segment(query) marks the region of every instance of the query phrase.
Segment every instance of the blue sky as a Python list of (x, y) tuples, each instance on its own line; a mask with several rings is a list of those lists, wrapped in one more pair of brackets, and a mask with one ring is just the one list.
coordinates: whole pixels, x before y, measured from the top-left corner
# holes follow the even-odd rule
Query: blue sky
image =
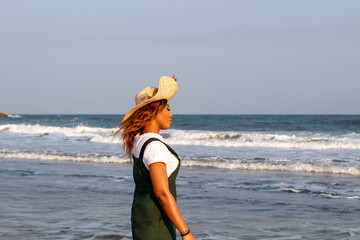
[(250, 0), (244, 1), (145, 1), (37, 0), (0, 0), (0, 112), (12, 113), (63, 114), (123, 114), (133, 107), (135, 94), (147, 86), (157, 86), (160, 76), (176, 73), (179, 79), (179, 92), (170, 102), (173, 113), (178, 114), (360, 114), (360, 1), (337, 0), (267, 1)]

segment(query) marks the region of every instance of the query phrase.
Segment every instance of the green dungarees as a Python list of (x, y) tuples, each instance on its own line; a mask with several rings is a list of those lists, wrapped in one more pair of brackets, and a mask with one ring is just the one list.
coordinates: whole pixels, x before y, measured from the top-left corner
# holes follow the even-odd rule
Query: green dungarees
[[(140, 152), (139, 158), (133, 157), (134, 162), (133, 165), (133, 176), (135, 184), (134, 198), (132, 203), (131, 218), (133, 240), (176, 240), (176, 230), (173, 224), (164, 211), (154, 193), (149, 171), (145, 166), (142, 159), (146, 146), (153, 141), (162, 141), (156, 138), (149, 138), (143, 145)], [(174, 150), (164, 143), (171, 153), (179, 159), (179, 163), (176, 169), (168, 178), (170, 191), (176, 200), (177, 197), (176, 192), (176, 187), (175, 183), (180, 167), (180, 159)]]

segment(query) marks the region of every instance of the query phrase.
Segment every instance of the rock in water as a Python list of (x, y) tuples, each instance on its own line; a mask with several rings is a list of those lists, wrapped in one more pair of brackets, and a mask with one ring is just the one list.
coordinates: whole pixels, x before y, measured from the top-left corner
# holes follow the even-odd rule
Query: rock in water
[(8, 117), (8, 115), (4, 113), (1, 113), (0, 111), (0, 117)]

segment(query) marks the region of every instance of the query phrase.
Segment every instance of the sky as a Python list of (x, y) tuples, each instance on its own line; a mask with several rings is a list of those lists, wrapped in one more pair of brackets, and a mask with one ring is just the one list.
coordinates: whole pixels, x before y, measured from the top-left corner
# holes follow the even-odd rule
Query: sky
[(82, 0), (0, 0), (0, 112), (15, 114), (123, 114), (135, 106), (135, 94), (147, 86), (157, 87), (160, 76), (177, 74), (179, 90), (170, 103), (173, 114), (360, 114), (360, 1), (338, 0), (261, 0), (204, 0), (162, 1)]

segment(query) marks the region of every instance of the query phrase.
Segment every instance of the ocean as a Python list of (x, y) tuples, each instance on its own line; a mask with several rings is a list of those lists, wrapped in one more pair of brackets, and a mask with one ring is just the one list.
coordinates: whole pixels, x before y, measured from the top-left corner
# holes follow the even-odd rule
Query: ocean
[[(180, 156), (182, 165), (178, 179), (178, 203), (182, 214), (197, 240), (220, 240), (315, 239), (319, 240), (360, 239), (360, 115), (175, 115), (171, 129), (160, 132), (166, 141)], [(134, 187), (131, 162), (123, 152), (120, 138), (113, 136), (123, 115), (13, 115), (9, 118), (0, 118), (0, 239), (131, 239), (130, 212), (133, 191)]]

